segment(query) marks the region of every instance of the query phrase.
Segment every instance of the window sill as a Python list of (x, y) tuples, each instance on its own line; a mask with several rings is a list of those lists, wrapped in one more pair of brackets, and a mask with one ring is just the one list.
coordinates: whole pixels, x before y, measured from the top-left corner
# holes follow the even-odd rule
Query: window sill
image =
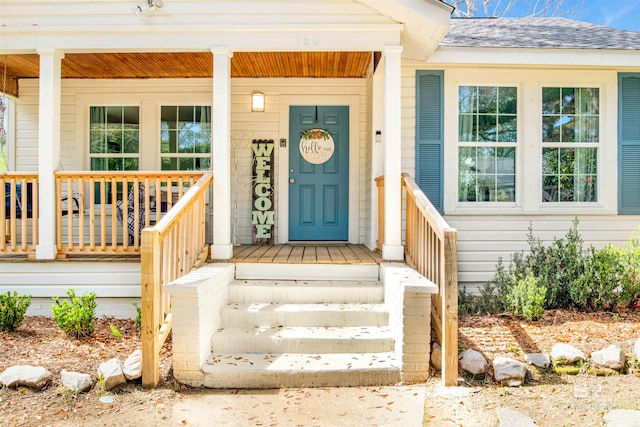
[(445, 210), (445, 216), (484, 215), (571, 215), (575, 216), (592, 215), (618, 215), (617, 209), (608, 209), (604, 206), (594, 203), (573, 203), (567, 204), (557, 203), (541, 205), (536, 209), (525, 209), (521, 206), (510, 203), (502, 205), (490, 203), (471, 206), (465, 205), (459, 205), (450, 210)]

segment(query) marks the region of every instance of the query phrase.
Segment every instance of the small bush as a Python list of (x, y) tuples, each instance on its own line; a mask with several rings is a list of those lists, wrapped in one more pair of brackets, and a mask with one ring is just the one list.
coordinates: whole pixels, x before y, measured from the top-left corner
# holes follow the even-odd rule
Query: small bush
[(133, 302), (132, 304), (135, 308), (137, 313), (135, 318), (134, 320), (138, 328), (138, 331), (141, 332), (141, 319), (142, 313), (141, 306), (138, 306), (137, 303)]
[(544, 313), (545, 302), (546, 298), (546, 290), (544, 286), (540, 285), (540, 280), (534, 276), (532, 272), (528, 271), (525, 277), (520, 279), (514, 278), (515, 286), (511, 287), (506, 299), (507, 304), (511, 313), (515, 315), (523, 318), (528, 321), (536, 320), (542, 317)]
[(620, 301), (621, 295), (621, 284), (620, 279), (624, 273), (624, 267), (621, 261), (623, 250), (608, 244), (604, 249), (600, 250), (591, 247), (585, 259), (585, 267), (583, 273), (571, 282), (570, 289), (570, 295), (573, 305), (580, 310), (591, 311), (607, 309), (614, 309)]
[(31, 295), (18, 296), (17, 292), (14, 291), (12, 295), (9, 291), (5, 294), (0, 294), (0, 330), (7, 331), (13, 331), (19, 327), (23, 322), (25, 313), (31, 302)]
[(95, 326), (95, 322), (96, 294), (92, 292), (87, 295), (86, 294), (81, 297), (76, 296), (73, 287), (67, 290), (68, 300), (64, 300), (60, 302), (58, 297), (53, 297), (54, 304), (51, 308), (56, 325), (68, 335), (77, 338), (89, 337), (93, 333)]

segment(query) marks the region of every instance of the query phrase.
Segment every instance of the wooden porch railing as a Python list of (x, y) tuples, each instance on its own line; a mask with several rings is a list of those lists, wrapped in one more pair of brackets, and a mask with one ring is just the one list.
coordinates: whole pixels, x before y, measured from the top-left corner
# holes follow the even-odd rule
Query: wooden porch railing
[(25, 254), (31, 257), (35, 256), (35, 249), (38, 242), (38, 174), (4, 173), (0, 175), (0, 186), (3, 190), (0, 196), (0, 218), (3, 222), (0, 228), (0, 253), (7, 254)]
[(406, 196), (406, 230), (405, 257), (407, 264), (438, 286), (438, 294), (432, 295), (432, 324), (442, 347), (442, 378), (445, 386), (458, 385), (458, 290), (457, 267), (457, 231), (449, 226), (411, 177), (403, 173), (402, 182)]
[[(404, 190), (406, 217), (405, 262), (438, 286), (438, 293), (432, 296), (431, 324), (442, 347), (442, 378), (445, 385), (458, 385), (458, 290), (457, 267), (457, 231), (449, 226), (410, 176), (402, 174), (402, 186)], [(375, 179), (378, 185), (379, 215), (379, 244), (384, 243), (384, 203), (380, 204), (380, 200), (384, 201), (384, 181), (383, 177)]]
[(213, 180), (213, 174), (209, 172), (204, 174), (157, 224), (142, 231), (141, 273), (142, 339), (142, 382), (144, 387), (155, 387), (159, 381), (159, 360), (160, 350), (172, 328), (171, 305), (168, 294), (164, 293), (163, 286), (187, 274), (204, 263), (208, 255), (208, 247), (205, 241), (205, 205), (208, 186)]
[(57, 207), (57, 234), (58, 256), (71, 254), (140, 254), (141, 230), (158, 222), (174, 204), (203, 174), (202, 172), (136, 172), (93, 171), (89, 172), (55, 172)]

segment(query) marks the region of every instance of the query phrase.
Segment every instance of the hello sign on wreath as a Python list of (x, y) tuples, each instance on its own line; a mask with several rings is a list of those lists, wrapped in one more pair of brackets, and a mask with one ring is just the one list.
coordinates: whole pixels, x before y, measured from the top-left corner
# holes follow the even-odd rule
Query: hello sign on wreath
[(335, 149), (335, 143), (333, 137), (325, 130), (317, 128), (304, 131), (299, 142), (299, 150), (302, 157), (308, 162), (312, 164), (322, 164), (328, 161), (333, 156)]

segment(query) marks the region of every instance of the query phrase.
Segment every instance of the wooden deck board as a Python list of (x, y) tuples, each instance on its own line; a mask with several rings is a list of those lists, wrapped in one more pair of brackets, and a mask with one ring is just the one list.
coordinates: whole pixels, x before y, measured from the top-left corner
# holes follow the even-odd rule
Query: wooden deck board
[(258, 262), (263, 263), (273, 263), (273, 259), (275, 258), (282, 247), (283, 246), (271, 246), (258, 261)]
[(304, 252), (304, 247), (302, 246), (294, 246), (292, 250), (288, 259), (288, 263), (302, 263), (303, 256)]
[(320, 247), (316, 247), (316, 255), (317, 261), (315, 262), (322, 264), (331, 264), (331, 258), (327, 247), (322, 247), (318, 246)]
[[(220, 260), (215, 262), (254, 263), (293, 263), (316, 264), (368, 264), (384, 262), (379, 253), (371, 251), (363, 245), (328, 244), (326, 245), (313, 243), (305, 245), (277, 245), (273, 246), (261, 245), (249, 245), (235, 246), (232, 260)], [(137, 254), (124, 254), (120, 255), (110, 254), (91, 255), (87, 254), (73, 254), (61, 259), (56, 259), (55, 262), (128, 262), (139, 263), (141, 257)], [(32, 262), (52, 262), (41, 260), (29, 259), (24, 255), (5, 255), (0, 257), (0, 263), (11, 262), (27, 263)]]
[(308, 264), (312, 264), (317, 262), (316, 249), (316, 247), (310, 246), (306, 246), (304, 249), (304, 255), (303, 253), (302, 263)]
[(276, 263), (287, 263), (288, 259), (293, 248), (292, 246), (281, 246), (279, 251), (277, 255), (274, 257), (273, 262)]
[(331, 246), (332, 247), (328, 247), (328, 249), (331, 259), (332, 263), (339, 264), (345, 264), (346, 260), (342, 254), (339, 248)]

